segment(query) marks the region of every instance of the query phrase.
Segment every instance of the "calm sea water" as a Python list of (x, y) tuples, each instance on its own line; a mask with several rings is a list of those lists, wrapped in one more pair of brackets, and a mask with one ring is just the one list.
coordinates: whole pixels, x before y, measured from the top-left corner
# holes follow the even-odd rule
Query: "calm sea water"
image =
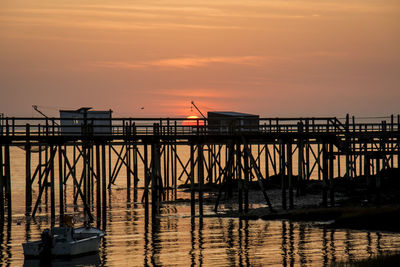
[[(335, 261), (361, 258), (400, 248), (400, 235), (393, 233), (325, 229), (309, 223), (283, 221), (241, 220), (236, 218), (190, 217), (190, 207), (187, 203), (163, 204), (157, 217), (145, 217), (144, 208), (141, 203), (131, 203), (126, 201), (126, 192), (123, 188), (124, 182), (122, 178), (120, 184), (116, 186), (109, 197), (112, 201), (107, 210), (106, 235), (101, 244), (100, 253), (70, 260), (54, 260), (51, 266), (224, 266), (323, 266)], [(27, 221), (23, 215), (24, 209), (24, 176), (25, 170), (23, 152), (13, 148), (12, 184), (13, 188), (13, 217), (11, 223), (3, 222), (0, 231), (0, 266), (42, 266), (38, 260), (24, 260), (21, 244), (26, 241), (39, 239), (41, 231), (50, 225), (49, 216), (49, 207), (43, 204), (40, 212), (34, 221)], [(73, 215), (77, 225), (82, 224), (83, 220), (81, 209), (75, 210), (70, 202), (66, 211)], [(222, 210), (237, 209), (233, 203), (220, 206)], [(211, 216), (213, 207), (205, 205), (205, 213)], [(185, 193), (180, 193), (179, 197), (185, 198)]]

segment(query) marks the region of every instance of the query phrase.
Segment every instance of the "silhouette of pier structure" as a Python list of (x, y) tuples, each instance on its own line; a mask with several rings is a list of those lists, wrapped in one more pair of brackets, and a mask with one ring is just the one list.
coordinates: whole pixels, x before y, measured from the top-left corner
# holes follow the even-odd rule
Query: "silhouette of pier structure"
[[(249, 211), (249, 184), (257, 181), (268, 206), (273, 210), (264, 182), (273, 177), (281, 177), (281, 203), (283, 209), (292, 209), (296, 206), (294, 194), (301, 195), (303, 184), (313, 178), (321, 183), (321, 202), (324, 207), (335, 205), (335, 178), (365, 176), (369, 182), (375, 185), (374, 193), (378, 196), (381, 183), (378, 173), (382, 169), (400, 166), (400, 115), (360, 122), (348, 115), (343, 120), (335, 117), (285, 118), (260, 118), (256, 125), (233, 124), (223, 130), (211, 126), (206, 119), (191, 119), (173, 118), (80, 118), (79, 126), (67, 125), (59, 118), (2, 117), (0, 128), (0, 211), (3, 222), (6, 215), (10, 220), (12, 212), (12, 193), (13, 171), (10, 163), (15, 160), (9, 149), (13, 147), (22, 148), (25, 156), (25, 204), (27, 216), (37, 216), (41, 203), (49, 201), (52, 224), (57, 216), (65, 214), (67, 198), (72, 197), (75, 204), (83, 208), (90, 220), (97, 220), (98, 225), (105, 222), (106, 207), (112, 199), (106, 197), (117, 181), (125, 186), (127, 201), (142, 202), (147, 213), (151, 210), (154, 215), (163, 201), (175, 201), (179, 184), (185, 184), (190, 188), (191, 215), (203, 216), (204, 188), (205, 184), (218, 184), (220, 189), (215, 199), (215, 210), (224, 191), (229, 195), (237, 194), (238, 210), (241, 214)], [(73, 188), (73, 196), (66, 195), (66, 186)], [(70, 131), (67, 127), (75, 127), (75, 131)]]

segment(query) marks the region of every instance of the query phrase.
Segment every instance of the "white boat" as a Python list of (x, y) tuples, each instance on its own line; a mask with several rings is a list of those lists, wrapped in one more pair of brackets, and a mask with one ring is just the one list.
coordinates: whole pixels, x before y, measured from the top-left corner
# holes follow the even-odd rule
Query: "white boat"
[(38, 257), (42, 256), (61, 257), (77, 256), (82, 254), (86, 254), (98, 252), (101, 238), (105, 235), (105, 232), (99, 229), (92, 227), (82, 227), (78, 228), (68, 227), (55, 227), (51, 229), (45, 229), (41, 235), (41, 240), (24, 243), (22, 244), (25, 257)]

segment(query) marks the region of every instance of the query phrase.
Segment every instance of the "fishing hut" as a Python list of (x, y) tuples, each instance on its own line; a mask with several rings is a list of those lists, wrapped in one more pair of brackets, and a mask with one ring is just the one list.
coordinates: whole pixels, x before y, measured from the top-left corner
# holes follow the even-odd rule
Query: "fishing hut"
[(259, 116), (250, 114), (228, 111), (216, 111), (212, 112), (208, 112), (207, 116), (208, 128), (210, 133), (216, 133), (224, 134), (222, 133), (247, 132), (257, 132), (259, 124)]
[(112, 127), (112, 110), (103, 111), (91, 110), (91, 107), (83, 107), (76, 110), (60, 110), (60, 115), (61, 133), (64, 135), (77, 135), (82, 134), (85, 130), (90, 129), (95, 134), (111, 134)]

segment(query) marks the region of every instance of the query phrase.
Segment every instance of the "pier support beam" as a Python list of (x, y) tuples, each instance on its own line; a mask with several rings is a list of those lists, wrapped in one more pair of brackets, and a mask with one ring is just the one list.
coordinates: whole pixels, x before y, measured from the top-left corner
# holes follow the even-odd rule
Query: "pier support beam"
[(98, 144), (96, 144), (95, 148), (96, 148), (95, 152), (96, 170), (96, 217), (97, 227), (100, 227), (101, 221), (101, 168), (100, 159), (101, 161), (100, 154), (100, 145)]
[(296, 195), (299, 196), (304, 194), (304, 144), (302, 135), (303, 131), (303, 123), (299, 121), (298, 126), (298, 131), (300, 135), (298, 139), (298, 144), (297, 142), (298, 150), (298, 177), (297, 182)]
[(194, 172), (195, 168), (194, 163), (195, 165), (194, 158), (194, 146), (191, 142), (190, 147), (190, 174), (191, 192), (191, 216), (195, 216), (195, 200), (194, 183), (195, 179), (194, 178)]
[(244, 164), (244, 212), (247, 213), (248, 213), (249, 209), (249, 200), (248, 196), (249, 182), (250, 173), (249, 164), (249, 158), (248, 153), (246, 148), (245, 147), (243, 148), (244, 160), (243, 158)]
[(102, 144), (101, 148), (102, 160), (101, 168), (102, 168), (101, 174), (102, 183), (101, 181), (102, 188), (101, 186), (102, 192), (102, 217), (103, 229), (107, 228), (106, 227), (106, 218), (107, 202), (107, 198), (106, 193), (107, 195), (106, 182), (106, 151), (105, 144)]
[(287, 208), (286, 189), (287, 189), (286, 176), (286, 163), (285, 148), (285, 144), (283, 140), (281, 140), (279, 141), (280, 147), (279, 151), (280, 153), (280, 162), (281, 182), (281, 195), (282, 209), (286, 210)]
[(293, 189), (293, 184), (292, 165), (292, 145), (290, 140), (287, 144), (287, 174), (288, 178), (289, 196), (289, 209), (293, 209), (294, 208)]
[[(64, 189), (63, 168), (62, 153), (62, 149), (61, 145), (58, 145), (58, 158), (59, 176), (59, 210), (60, 218), (64, 215), (64, 195), (63, 197)], [(60, 219), (60, 225), (61, 227), (63, 223), (61, 219)]]
[(242, 170), (241, 162), (242, 160), (241, 150), (241, 146), (240, 142), (237, 142), (236, 147), (236, 176), (238, 188), (238, 206), (239, 214), (242, 215), (243, 213), (243, 189)]
[(328, 156), (327, 145), (325, 141), (323, 141), (322, 148), (322, 162), (323, 160), (322, 167), (323, 180), (322, 183), (322, 205), (323, 207), (327, 207), (327, 201), (328, 181)]
[[(6, 143), (4, 147), (4, 169), (5, 175), (4, 173), (5, 178), (4, 181), (5, 191), (5, 195), (7, 202), (7, 213), (9, 222), (12, 218), (12, 210), (11, 181), (11, 176), (10, 155), (10, 147), (8, 143)], [(6, 127), (7, 125), (6, 133), (7, 137), (9, 136), (9, 132), (8, 121)]]
[(203, 216), (203, 192), (204, 174), (204, 165), (203, 163), (204, 159), (203, 150), (203, 146), (202, 144), (198, 144), (198, 189), (198, 198), (199, 212), (199, 216)]
[(26, 216), (29, 216), (32, 208), (32, 185), (31, 178), (32, 180), (31, 169), (31, 155), (30, 134), (30, 125), (26, 123), (26, 132), (27, 140), (25, 146), (25, 167), (26, 171), (25, 192), (25, 212)]
[[(3, 149), (3, 145), (4, 144), (0, 143), (0, 221), (2, 222), (4, 221), (5, 203), (5, 197), (4, 193), (5, 181), (4, 164), (3, 159), (4, 161)], [(2, 134), (0, 131), (0, 135)]]
[(330, 202), (330, 206), (333, 207), (335, 206), (334, 189), (334, 162), (335, 158), (333, 153), (334, 146), (333, 148), (333, 143), (329, 143), (329, 186)]

